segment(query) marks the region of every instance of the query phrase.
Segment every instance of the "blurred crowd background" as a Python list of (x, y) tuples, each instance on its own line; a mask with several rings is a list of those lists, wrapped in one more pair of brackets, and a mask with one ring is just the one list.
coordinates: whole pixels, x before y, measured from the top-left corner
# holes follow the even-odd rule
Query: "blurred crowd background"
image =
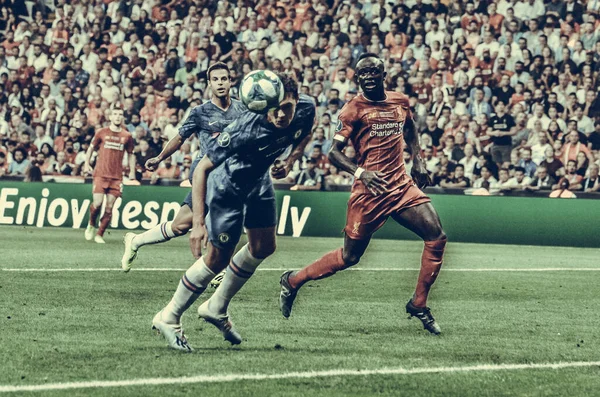
[[(192, 138), (154, 173), (144, 169), (146, 160), (157, 155), (194, 107), (210, 99), (206, 71), (213, 62), (222, 61), (230, 65), (234, 98), (243, 75), (258, 68), (288, 73), (298, 81), (302, 92), (314, 97), (318, 105), (318, 116), (306, 154), (284, 182), (296, 190), (324, 190), (352, 184), (352, 176), (335, 169), (326, 158), (342, 106), (359, 93), (354, 80), (354, 68), (360, 54), (373, 51), (386, 61), (386, 89), (407, 94), (420, 132), (421, 153), (437, 187), (488, 191), (568, 189), (595, 193), (600, 190), (600, 0), (484, 0), (480, 1), (438, 0), (360, 0), (242, 0), (236, 1), (191, 0), (35, 0), (0, 0), (0, 176), (36, 181), (50, 177), (81, 178), (85, 155), (96, 129), (107, 125), (107, 109), (117, 101), (125, 106), (126, 128), (134, 135), (138, 179), (147, 184), (187, 179), (199, 146)], [(349, 146), (345, 154), (354, 159), (357, 153)], [(404, 156), (410, 170), (411, 153)]]

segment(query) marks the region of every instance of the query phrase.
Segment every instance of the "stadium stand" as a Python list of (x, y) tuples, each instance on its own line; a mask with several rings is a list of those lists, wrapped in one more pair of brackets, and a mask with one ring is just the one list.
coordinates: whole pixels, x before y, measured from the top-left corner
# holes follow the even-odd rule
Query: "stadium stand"
[[(403, 1), (313, 0), (241, 0), (237, 2), (205, 0), (103, 0), (1, 0), (0, 9), (0, 177), (30, 181), (82, 177), (82, 164), (95, 130), (106, 124), (106, 111), (114, 102), (124, 103), (127, 129), (135, 136), (138, 179), (145, 183), (178, 183), (186, 178), (198, 145), (191, 139), (153, 174), (144, 169), (145, 161), (159, 152), (166, 141), (174, 136), (191, 108), (209, 99), (206, 70), (213, 61), (224, 61), (231, 67), (234, 97), (242, 77), (252, 69), (270, 69), (288, 74), (299, 80), (301, 91), (314, 97), (319, 109), (313, 138), (304, 158), (281, 185), (298, 189), (298, 183), (337, 191), (352, 184), (352, 177), (332, 167), (326, 157), (342, 105), (358, 94), (353, 69), (360, 54), (373, 51), (386, 60), (388, 89), (407, 94), (420, 131), (422, 151), (437, 187), (495, 194), (499, 192), (551, 190), (567, 185), (571, 191), (599, 192), (600, 138), (600, 0)], [(350, 146), (345, 154), (356, 155)], [(410, 153), (404, 156), (410, 168)]]

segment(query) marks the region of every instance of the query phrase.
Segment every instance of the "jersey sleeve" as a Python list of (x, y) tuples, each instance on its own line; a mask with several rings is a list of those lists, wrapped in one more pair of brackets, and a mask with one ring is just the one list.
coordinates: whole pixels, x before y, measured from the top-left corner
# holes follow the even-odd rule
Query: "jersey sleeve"
[(348, 102), (342, 109), (338, 117), (338, 123), (335, 131), (334, 140), (342, 141), (343, 142), (350, 138), (353, 132), (354, 128), (354, 124), (357, 117), (357, 110), (355, 106), (353, 106), (352, 102)]
[(179, 134), (183, 140), (186, 140), (196, 132), (200, 131), (201, 124), (201, 118), (199, 114), (199, 109), (196, 108), (191, 110), (191, 111), (187, 118), (183, 124), (179, 129)]

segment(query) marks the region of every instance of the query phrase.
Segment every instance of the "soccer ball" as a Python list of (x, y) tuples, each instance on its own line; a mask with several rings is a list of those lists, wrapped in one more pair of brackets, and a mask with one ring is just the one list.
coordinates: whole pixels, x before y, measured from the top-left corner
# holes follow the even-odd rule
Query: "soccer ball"
[(268, 112), (269, 109), (277, 107), (284, 97), (284, 88), (282, 82), (275, 73), (265, 70), (260, 70), (249, 73), (243, 80), (240, 89), (240, 96), (243, 103), (247, 106), (250, 111), (263, 114)]

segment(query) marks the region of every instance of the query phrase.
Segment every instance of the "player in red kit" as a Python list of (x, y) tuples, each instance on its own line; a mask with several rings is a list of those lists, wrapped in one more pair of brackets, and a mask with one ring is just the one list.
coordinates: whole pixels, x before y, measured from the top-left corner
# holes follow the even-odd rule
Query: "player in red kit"
[[(385, 91), (384, 86), (385, 73), (383, 61), (373, 54), (364, 54), (359, 59), (356, 76), (363, 93), (346, 104), (340, 113), (333, 146), (329, 155), (331, 163), (340, 169), (355, 175), (355, 180), (348, 204), (344, 246), (327, 254), (312, 264), (298, 271), (286, 271), (281, 278), (280, 309), (286, 318), (290, 316), (293, 303), (299, 288), (308, 281), (322, 279), (357, 264), (366, 250), (372, 236), (390, 217), (422, 238), (424, 242), (420, 273), (414, 295), (405, 306), (408, 314), (421, 320), (425, 329), (438, 335), (441, 331), (426, 304), (429, 291), (441, 268), (446, 238), (438, 216), (429, 199), (418, 186), (425, 187), (431, 180), (419, 153), (418, 133), (409, 106), (408, 97), (400, 93)], [(406, 145), (413, 155), (412, 178), (407, 174), (403, 160), (403, 151)], [(358, 166), (344, 155), (341, 150), (350, 142), (357, 152)]]
[[(134, 142), (132, 136), (123, 126), (123, 109), (119, 106), (115, 106), (111, 111), (110, 126), (97, 131), (87, 152), (84, 167), (84, 173), (91, 173), (90, 161), (94, 151), (98, 152), (96, 163), (93, 174), (93, 201), (90, 207), (90, 220), (85, 232), (86, 240), (93, 240), (97, 243), (105, 243), (103, 235), (110, 222), (115, 201), (122, 193), (123, 156), (127, 151), (128, 157), (131, 180), (135, 180), (135, 156), (133, 156)], [(97, 221), (105, 196), (106, 198), (105, 209), (96, 234)]]

